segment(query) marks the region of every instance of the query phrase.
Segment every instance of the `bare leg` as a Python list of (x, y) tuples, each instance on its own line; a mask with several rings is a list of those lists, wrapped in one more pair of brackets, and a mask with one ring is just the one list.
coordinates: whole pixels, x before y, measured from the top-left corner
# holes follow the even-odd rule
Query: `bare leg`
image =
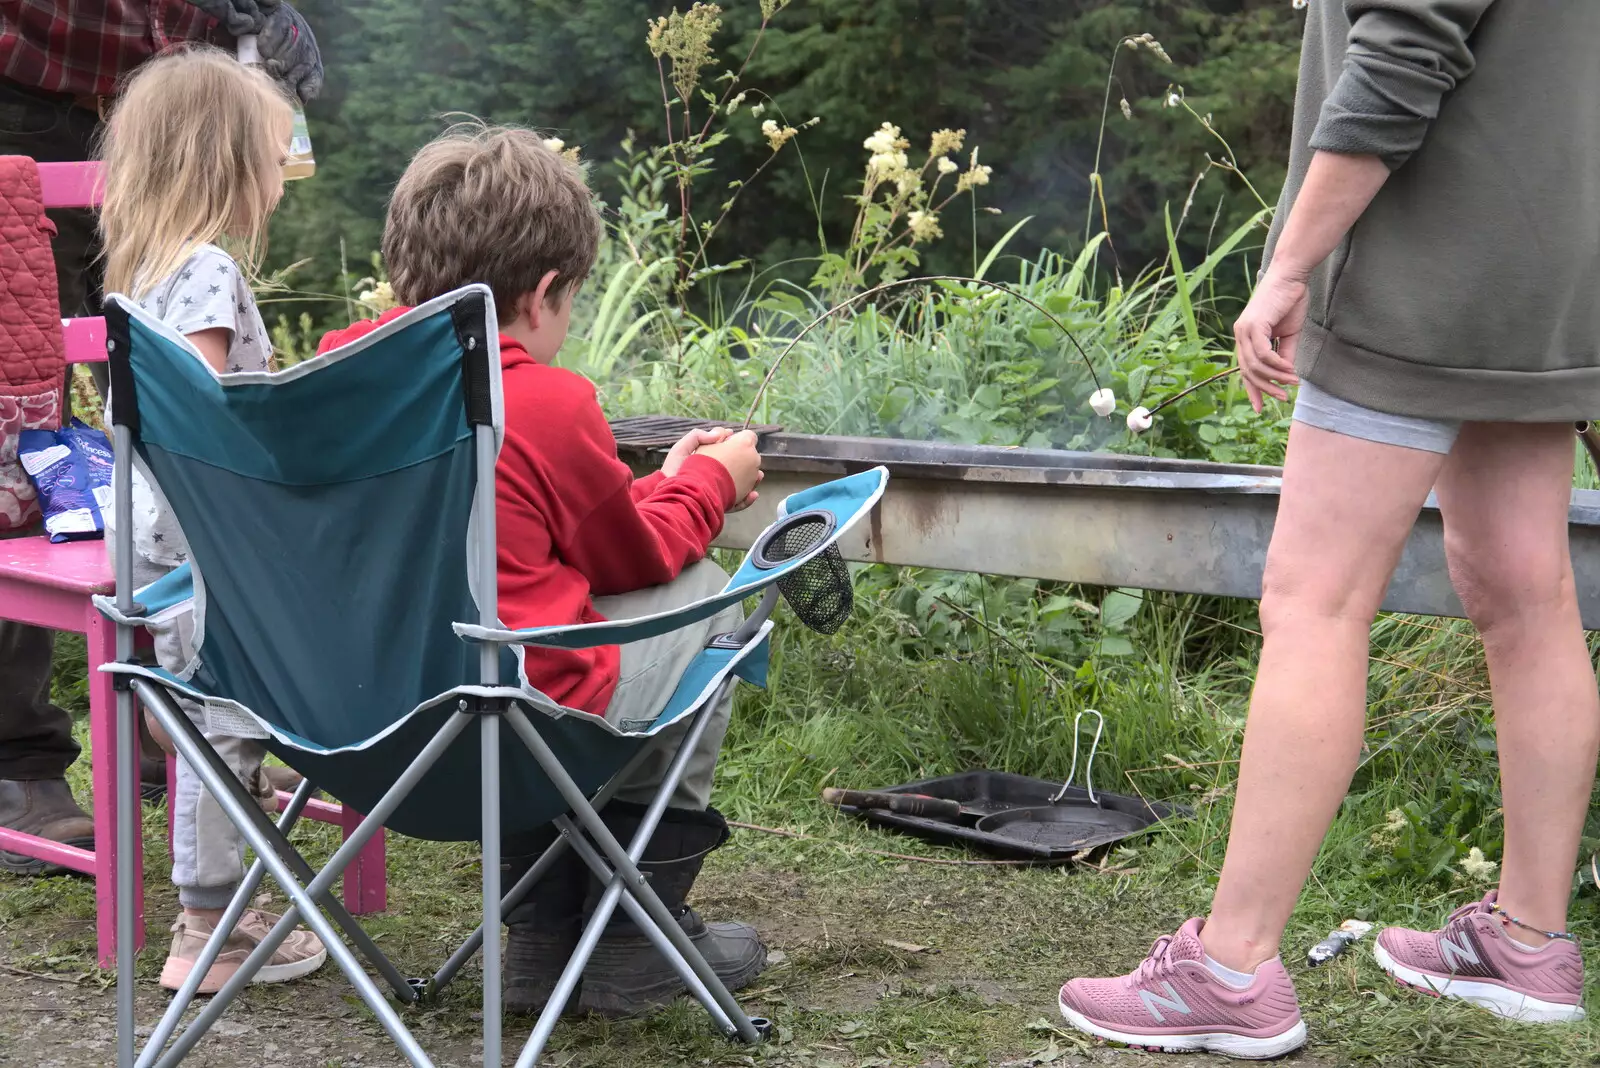
[(1346, 437), (1295, 422), (1291, 427), (1281, 499), (1264, 575), (1261, 614), (1264, 642), (1248, 718), (1228, 850), (1210, 916), (1201, 936), (1210, 957), (1246, 973), (1277, 955), (1280, 938), (1319, 848), (1354, 773), (1364, 729), (1370, 628), (1408, 535), (1445, 458), (1441, 455)]
[[(1452, 582), (1484, 642), (1496, 715), (1506, 834), (1499, 904), (1509, 913), (1541, 929), (1564, 932), (1572, 877), (1600, 750), (1600, 699), (1580, 620), (1569, 551), (1567, 517), (1574, 454), (1571, 431), (1564, 425), (1475, 424), (1466, 426), (1438, 481)], [(1511, 926), (1506, 933), (1531, 946), (1547, 941), (1533, 932)]]

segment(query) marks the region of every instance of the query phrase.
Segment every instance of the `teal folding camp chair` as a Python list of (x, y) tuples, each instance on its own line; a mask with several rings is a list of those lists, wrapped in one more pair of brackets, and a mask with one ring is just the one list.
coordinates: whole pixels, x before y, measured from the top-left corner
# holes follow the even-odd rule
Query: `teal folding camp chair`
[[(141, 1052), (133, 1044), (133, 877), (125, 864), (118, 885), (118, 1066), (172, 1066), (183, 1058), (300, 921), (309, 925), (411, 1065), (432, 1064), (360, 958), (366, 958), (402, 1005), (429, 996), (482, 948), (484, 1065), (501, 1066), (500, 916), (570, 847), (608, 889), (517, 1064), (534, 1065), (606, 924), (618, 906), (648, 937), (727, 1036), (756, 1043), (771, 1027), (745, 1015), (636, 866), (716, 705), (738, 678), (764, 683), (772, 612), (781, 593), (799, 617), (822, 630), (838, 627), (851, 608), (849, 576), (835, 543), (881, 497), (887, 473), (871, 469), (791, 496), (721, 594), (658, 616), (567, 627), (504, 630), (496, 614), (494, 467), (503, 427), (497, 328), (488, 289), (472, 285), (424, 304), (349, 345), (281, 372), (216, 375), (183, 338), (118, 296), (106, 308), (117, 491), (117, 598), (97, 601), (118, 626), (118, 744), (133, 748), (134, 696), (155, 716), (258, 856), (210, 942)], [(380, 826), (417, 838), (482, 842), (483, 925), (431, 980), (407, 979), (330, 893), (343, 870)], [(757, 593), (761, 605), (735, 633), (717, 636), (683, 674), (659, 718), (645, 730), (624, 732), (594, 716), (560, 706), (528, 685), (521, 666), (525, 648), (626, 644), (702, 621)], [(131, 587), (131, 478), (136, 465), (169, 503), (190, 545), (190, 564), (135, 592)], [(195, 701), (210, 731), (254, 737), (306, 778), (274, 825), (175, 701)], [(264, 876), (271, 875), (291, 901), (281, 921), (187, 1028), (177, 1030), (199, 984)], [(668, 726), (687, 723), (666, 779), (631, 843), (619, 843), (596, 813)], [(369, 815), (318, 872), (286, 837), (316, 787)], [(193, 613), (193, 660), (176, 674), (133, 658), (133, 627), (163, 627), (184, 611)], [(561, 835), (518, 886), (502, 899), (500, 841), (554, 824)], [(117, 846), (125, 855), (135, 838), (134, 776), (122, 776)], [(502, 722), (517, 744), (502, 745)]]

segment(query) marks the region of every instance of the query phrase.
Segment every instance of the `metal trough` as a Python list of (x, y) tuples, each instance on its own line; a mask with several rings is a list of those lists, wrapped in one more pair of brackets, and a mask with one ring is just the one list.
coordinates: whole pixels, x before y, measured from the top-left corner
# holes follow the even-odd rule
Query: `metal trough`
[[(777, 501), (796, 490), (880, 464), (891, 471), (888, 491), (867, 526), (848, 534), (839, 546), (846, 559), (960, 571), (1257, 599), (1277, 505), (1281, 471), (1268, 467), (899, 440), (772, 433), (762, 438), (765, 478), (757, 506), (731, 516), (716, 546), (744, 550), (771, 521)], [(1439, 513), (1431, 496), (1415, 527), (1383, 605), (1387, 610), (1433, 616), (1461, 616), (1461, 607), (1448, 581)], [(1600, 630), (1600, 491), (1574, 490), (1570, 510), (1571, 544), (1584, 626)], [(628, 444), (625, 420), (618, 423), (620, 455), (641, 475), (659, 467), (662, 450)]]

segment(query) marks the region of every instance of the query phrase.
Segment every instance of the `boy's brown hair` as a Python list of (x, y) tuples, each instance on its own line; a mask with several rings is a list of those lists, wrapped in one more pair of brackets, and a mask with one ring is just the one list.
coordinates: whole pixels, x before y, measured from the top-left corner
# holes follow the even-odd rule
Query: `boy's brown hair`
[(510, 319), (517, 299), (535, 290), (545, 273), (556, 270), (547, 298), (556, 301), (583, 281), (595, 263), (603, 223), (579, 165), (551, 149), (535, 131), (474, 122), (455, 126), (420, 150), (406, 168), (389, 203), (381, 250), (395, 296), (404, 305), (415, 305), (466, 284), (483, 283), (491, 288), (501, 320)]

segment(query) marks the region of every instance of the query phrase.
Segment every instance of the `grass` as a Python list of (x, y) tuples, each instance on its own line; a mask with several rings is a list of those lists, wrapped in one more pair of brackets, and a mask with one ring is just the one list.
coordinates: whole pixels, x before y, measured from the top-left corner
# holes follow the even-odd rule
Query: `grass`
[[(805, 841), (744, 830), (711, 860), (696, 896), (703, 912), (757, 922), (781, 958), (745, 997), (749, 1008), (777, 1019), (782, 1041), (760, 1053), (760, 1062), (781, 1065), (894, 1066), (1076, 1063), (1093, 1050), (1055, 1025), (1053, 990), (1067, 976), (1126, 970), (1153, 939), (1204, 908), (1221, 858), (1254, 636), (1237, 606), (1152, 596), (1129, 622), (1139, 651), (1072, 682), (981, 629), (963, 653), (908, 657), (890, 586), (837, 636), (825, 639), (786, 625), (775, 652), (773, 689), (743, 697), (720, 766), (716, 802), (734, 819), (811, 836)], [(1312, 1030), (1309, 1064), (1566, 1066), (1600, 1059), (1600, 1027), (1523, 1028), (1392, 988), (1362, 947), (1321, 970), (1306, 970), (1299, 954), (1347, 916), (1432, 926), (1453, 905), (1482, 891), (1453, 865), (1433, 875), (1424, 862), (1398, 862), (1403, 837), (1384, 829), (1387, 813), (1411, 804), (1419, 814), (1411, 845), (1445, 838), (1449, 818), (1434, 811), (1459, 780), (1490, 782), (1481, 669), (1459, 624), (1386, 616), (1377, 626), (1369, 754), (1291, 923), (1286, 950)], [(1109, 729), (1097, 776), (1104, 788), (1187, 803), (1194, 812), (1088, 866), (1022, 869), (930, 865), (876, 853), (960, 860), (968, 855), (879, 832), (829, 811), (816, 800), (822, 785), (879, 786), (981, 765), (1061, 778), (1070, 759), (1070, 715), (1090, 699), (1106, 713)], [(427, 971), (471, 930), (479, 876), (471, 847), (393, 841), (389, 911), (369, 924), (405, 972)], [(93, 956), (93, 884), (67, 879), (0, 879), (0, 962), (25, 971), (89, 975)], [(571, 1021), (558, 1030), (550, 1063), (572, 1065), (744, 1065), (752, 1055), (715, 1037), (688, 1003), (644, 1022)], [(313, 1037), (323, 1028), (381, 1037), (330, 968), (307, 983), (255, 990), (234, 1018), (258, 1023), (294, 1013)], [(149, 946), (140, 963), (141, 984), (153, 986), (174, 901), (165, 873), (164, 809), (146, 808)], [(471, 967), (437, 1007), (411, 1014), (427, 1047), (465, 1050), (472, 1041), (478, 973)], [(56, 696), (82, 717), (81, 644), (62, 639)], [(1600, 898), (1580, 897), (1572, 924), (1587, 943), (1600, 936)], [(319, 826), (298, 835), (317, 859), (332, 850), (335, 832)], [(1454, 824), (1469, 837), (1495, 822), (1488, 809), (1478, 825)], [(89, 795), (83, 761), (73, 770), (80, 797)]]

